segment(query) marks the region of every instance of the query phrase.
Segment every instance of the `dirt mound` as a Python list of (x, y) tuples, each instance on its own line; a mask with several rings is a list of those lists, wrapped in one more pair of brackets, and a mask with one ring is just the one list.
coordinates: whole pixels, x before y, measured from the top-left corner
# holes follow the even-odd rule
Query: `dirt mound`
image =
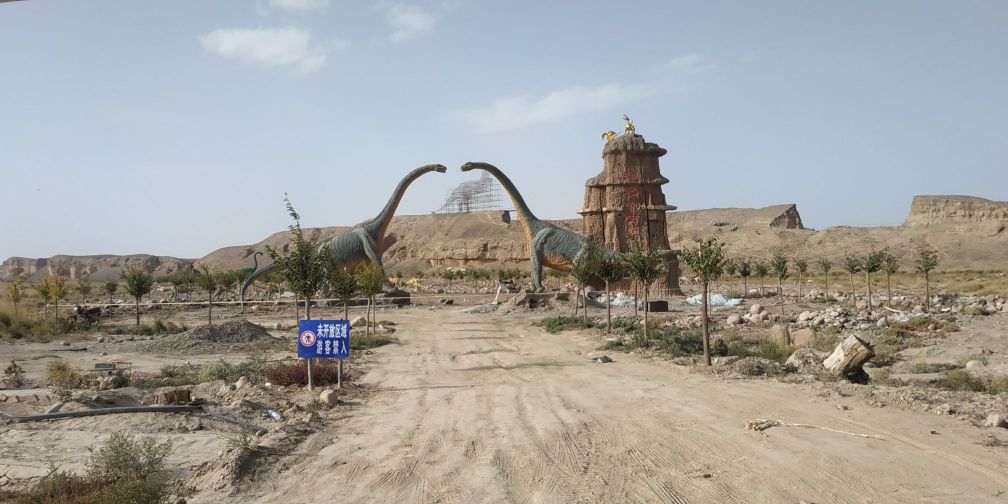
[(215, 353), (229, 351), (241, 346), (260, 341), (268, 341), (274, 338), (262, 327), (244, 320), (234, 320), (215, 326), (206, 325), (197, 327), (185, 332), (164, 337), (150, 343), (146, 347), (147, 351), (180, 354)]

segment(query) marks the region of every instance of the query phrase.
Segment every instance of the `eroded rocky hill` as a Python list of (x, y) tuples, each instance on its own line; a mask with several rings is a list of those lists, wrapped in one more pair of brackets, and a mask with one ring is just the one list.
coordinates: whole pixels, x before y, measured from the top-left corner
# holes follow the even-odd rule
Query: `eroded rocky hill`
[[(804, 229), (797, 206), (790, 204), (754, 209), (729, 208), (670, 212), (668, 216), (668, 235), (673, 249), (688, 247), (698, 238), (716, 234), (727, 244), (731, 256), (766, 257), (775, 252), (810, 258), (827, 257), (838, 260), (847, 254), (862, 255), (872, 248), (879, 249), (886, 247), (903, 257), (905, 268), (911, 268), (913, 251), (925, 243), (935, 247), (941, 256), (941, 269), (1004, 269), (1008, 263), (1008, 203), (964, 196), (917, 196), (903, 225), (890, 227), (833, 227), (821, 230)], [(513, 266), (526, 264), (528, 255), (521, 225), (505, 211), (458, 214), (405, 215), (395, 217), (388, 230), (386, 264), (390, 270), (408, 272), (453, 266)], [(275, 233), (255, 244), (224, 247), (196, 260), (146, 255), (56, 256), (44, 259), (9, 258), (0, 267), (0, 282), (22, 275), (35, 282), (48, 274), (58, 274), (73, 278), (85, 273), (95, 280), (115, 279), (125, 265), (140, 265), (158, 276), (204, 263), (221, 270), (252, 266), (252, 251), (264, 251), (267, 245), (283, 252), (288, 245), (288, 231)], [(324, 239), (349, 228), (339, 226), (306, 230)], [(561, 226), (580, 233), (582, 225), (580, 219), (553, 221)], [(259, 258), (261, 264), (270, 262), (266, 256)]]

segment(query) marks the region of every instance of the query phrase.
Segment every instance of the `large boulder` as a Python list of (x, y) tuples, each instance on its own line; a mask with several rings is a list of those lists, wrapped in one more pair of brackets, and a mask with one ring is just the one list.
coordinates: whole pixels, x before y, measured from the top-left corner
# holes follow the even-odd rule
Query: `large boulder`
[(815, 374), (824, 369), (822, 362), (829, 355), (825, 352), (820, 352), (811, 348), (799, 348), (786, 360), (785, 365), (791, 367), (804, 374)]
[(791, 344), (795, 346), (809, 346), (814, 338), (814, 331), (810, 328), (803, 328), (794, 331), (790, 334), (791, 340)]
[(791, 343), (789, 331), (785, 325), (775, 324), (768, 330), (766, 339), (771, 342), (782, 345), (790, 345)]

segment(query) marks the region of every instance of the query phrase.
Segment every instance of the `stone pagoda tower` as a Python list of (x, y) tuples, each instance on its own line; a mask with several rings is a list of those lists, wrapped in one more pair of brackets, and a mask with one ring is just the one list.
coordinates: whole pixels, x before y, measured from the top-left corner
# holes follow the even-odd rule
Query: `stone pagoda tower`
[[(660, 174), (659, 158), (668, 152), (656, 144), (646, 142), (641, 135), (629, 131), (608, 141), (603, 150), (604, 167), (602, 172), (586, 181), (584, 208), (577, 213), (583, 216), (583, 234), (590, 239), (610, 249), (623, 252), (631, 251), (637, 244), (644, 248), (669, 249), (666, 225), (666, 211), (675, 210), (676, 206), (668, 205), (661, 186), (670, 181)], [(680, 295), (678, 261), (673, 255), (666, 259), (667, 274), (659, 278), (652, 287), (656, 293)], [(627, 280), (625, 285), (613, 286), (624, 290), (631, 284)]]

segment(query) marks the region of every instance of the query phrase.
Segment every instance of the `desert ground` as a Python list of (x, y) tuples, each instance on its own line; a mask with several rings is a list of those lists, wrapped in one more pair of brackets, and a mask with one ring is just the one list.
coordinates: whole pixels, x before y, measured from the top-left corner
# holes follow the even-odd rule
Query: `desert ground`
[[(962, 368), (966, 360), (983, 358), (985, 373), (1003, 373), (1008, 365), (1008, 313), (955, 316), (958, 332), (924, 331), (884, 369), (866, 366), (874, 381), (862, 385), (797, 373), (766, 376), (742, 371), (737, 357), (721, 356), (710, 369), (695, 356), (673, 356), (652, 347), (622, 351), (610, 345), (616, 338), (595, 327), (550, 333), (537, 323), (572, 310), (562, 297), (544, 308), (522, 307), (520, 292), (498, 305), (487, 304), (493, 296), (473, 294), (418, 296), (410, 308), (381, 307), (376, 315), (383, 327), (395, 327), (394, 342), (354, 353), (344, 388), (234, 384), (219, 380), (181, 386), (204, 405), (201, 411), (180, 413), (130, 413), (28, 422), (0, 421), (0, 489), (29, 484), (53, 470), (79, 470), (87, 464), (91, 448), (117, 430), (173, 441), (167, 465), (178, 502), (711, 502), (1004, 502), (1008, 497), (1008, 429), (984, 427), (988, 415), (1008, 413), (1008, 395), (958, 391), (931, 385), (945, 369)], [(234, 305), (215, 307), (215, 325), (246, 319), (270, 330), (252, 344), (199, 348), (198, 354), (174, 344), (193, 332), (151, 337), (76, 333), (61, 341), (3, 344), (3, 362), (16, 358), (25, 366), (28, 383), (43, 384), (48, 364), (59, 358), (84, 371), (98, 362), (127, 361), (138, 378), (130, 386), (98, 391), (79, 390), (61, 411), (150, 403), (167, 366), (207, 366), (220, 359), (238, 363), (253, 346), (273, 363), (293, 358), (292, 308), (265, 303), (243, 316)], [(39, 414), (58, 401), (46, 387), (1, 391), (0, 411), (10, 415)], [(161, 307), (144, 313), (144, 324), (163, 319), (195, 328), (205, 321), (205, 310)], [(651, 314), (658, 327), (694, 324), (697, 308), (671, 298), (669, 313)], [(734, 329), (725, 323), (719, 332), (738, 333), (740, 341), (762, 340), (773, 326), (757, 318)], [(751, 311), (753, 303), (777, 310), (772, 298), (747, 299), (740, 307), (715, 308), (716, 321)], [(828, 311), (837, 305), (804, 301), (786, 305), (789, 320), (808, 310)], [(125, 306), (105, 324), (129, 323), (133, 312)], [(317, 307), (313, 317), (340, 317), (342, 307)], [(319, 403), (321, 390), (336, 390), (333, 404)], [(589, 317), (604, 321), (605, 310), (592, 302)], [(780, 421), (761, 430), (747, 429), (747, 422)], [(615, 316), (632, 317), (631, 307), (614, 307)], [(266, 410), (278, 411), (281, 421), (267, 417)], [(594, 362), (604, 354), (613, 362)], [(353, 307), (351, 319), (364, 312)]]

